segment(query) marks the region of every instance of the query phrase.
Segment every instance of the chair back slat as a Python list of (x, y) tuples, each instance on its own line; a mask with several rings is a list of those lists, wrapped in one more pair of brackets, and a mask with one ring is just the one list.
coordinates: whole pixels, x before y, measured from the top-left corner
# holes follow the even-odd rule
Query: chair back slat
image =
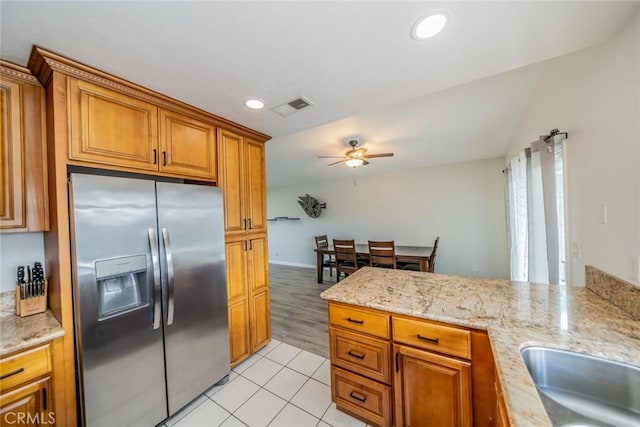
[(395, 246), (394, 241), (373, 241), (369, 240), (369, 251), (370, 265), (376, 267), (391, 268), (396, 269)]
[(354, 240), (342, 240), (334, 239), (333, 242), (335, 254), (336, 261), (339, 263), (344, 261), (356, 263), (357, 259), (356, 254), (356, 248)]
[(334, 239), (333, 242), (336, 264), (337, 278), (338, 282), (342, 273), (344, 273), (345, 277), (361, 268), (357, 258), (355, 240), (342, 240)]
[(323, 235), (319, 236), (315, 236), (316, 248), (319, 249), (328, 247), (329, 244), (328, 241), (327, 235)]

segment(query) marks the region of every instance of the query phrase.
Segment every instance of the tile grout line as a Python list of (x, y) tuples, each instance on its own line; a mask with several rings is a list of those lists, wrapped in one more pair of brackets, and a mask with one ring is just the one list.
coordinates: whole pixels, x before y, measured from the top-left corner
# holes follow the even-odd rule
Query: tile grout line
[[(274, 416), (268, 423), (267, 426), (271, 424), (289, 404), (319, 421), (314, 425), (318, 426), (321, 423), (330, 424), (322, 419), (331, 407), (332, 401), (319, 417), (292, 402), (292, 400), (309, 381), (312, 380), (324, 386), (328, 387), (328, 385), (312, 377), (314, 376), (329, 359), (314, 353), (308, 352), (323, 359), (319, 366), (309, 375), (294, 368), (288, 365), (301, 354), (306, 350), (293, 346), (289, 345), (299, 350), (285, 365), (266, 356), (270, 354), (285, 342), (281, 341), (272, 349), (263, 355), (256, 353), (253, 354), (260, 356), (251, 365), (239, 372), (231, 369), (236, 375), (234, 379), (229, 381), (226, 385), (234, 381), (237, 377), (241, 377), (245, 380), (257, 386), (259, 388), (248, 397), (232, 412), (223, 407), (212, 399), (216, 392), (210, 396), (204, 393), (204, 397), (209, 400), (229, 414), (223, 421), (222, 424), (232, 417), (236, 419), (246, 426), (247, 424), (239, 418), (235, 417), (235, 413), (239, 410), (262, 389), (281, 400), (285, 401), (285, 405)], [(285, 399), (273, 392), (265, 388), (266, 385), (285, 369), (283, 368), (288, 368), (289, 370), (305, 377), (307, 379), (296, 390), (290, 399)], [(276, 372), (266, 380), (265, 384), (261, 385), (242, 374), (255, 365), (262, 359), (266, 359), (280, 366)], [(206, 401), (205, 399), (201, 404), (192, 409), (185, 417)]]
[[(290, 399), (286, 400), (257, 383), (239, 373), (238, 376), (240, 376), (244, 379), (254, 384), (260, 388), (244, 401), (235, 411), (231, 413), (233, 415), (249, 400), (262, 389), (285, 401), (287, 403), (299, 409), (322, 422), (322, 418), (326, 413), (332, 404), (330, 402), (329, 406), (323, 412), (322, 417), (318, 417), (303, 408), (302, 408), (291, 401), (304, 386), (311, 380), (315, 381), (322, 385), (327, 386), (327, 385), (317, 380), (286, 365), (282, 365), (278, 362), (267, 358), (275, 363), (279, 364), (282, 368), (267, 381), (267, 383), (270, 381), (285, 368), (287, 368), (307, 378), (305, 381), (296, 391)], [(285, 408), (283, 407), (269, 423), (270, 424), (280, 413)], [(314, 371), (314, 375), (321, 366), (324, 362)], [(294, 359), (291, 359), (290, 363)], [(325, 423), (330, 424), (325, 421)]]

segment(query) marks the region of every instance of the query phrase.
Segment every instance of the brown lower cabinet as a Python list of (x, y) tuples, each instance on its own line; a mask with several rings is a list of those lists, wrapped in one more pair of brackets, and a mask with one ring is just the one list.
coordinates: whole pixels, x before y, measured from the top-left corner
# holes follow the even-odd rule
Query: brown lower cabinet
[(340, 409), (353, 415), (360, 418), (365, 419), (370, 423), (383, 426), (390, 426), (392, 421), (392, 413), (391, 406), (392, 394), (391, 387), (352, 373), (336, 367), (332, 369), (332, 399)]
[(36, 347), (5, 356), (0, 359), (0, 426), (34, 426), (60, 424), (63, 420), (57, 419), (54, 405), (53, 374), (53, 346), (50, 342)]
[(231, 366), (235, 366), (269, 342), (271, 338), (267, 240), (265, 233), (254, 235), (226, 235), (226, 242), (227, 294), (228, 300)]
[(5, 393), (0, 394), (0, 427), (20, 425), (29, 426), (51, 425), (55, 423), (55, 414), (52, 410), (51, 399), (53, 395), (52, 390), (51, 377), (45, 377)]
[(498, 412), (494, 364), (486, 332), (341, 303), (329, 302), (329, 308), (332, 397), (338, 409), (372, 425), (381, 426), (467, 427), (474, 426), (496, 426)]
[(430, 352), (394, 344), (394, 350), (396, 362), (394, 385), (395, 413), (396, 425), (413, 426), (472, 426), (471, 401), (471, 363), (464, 361)]

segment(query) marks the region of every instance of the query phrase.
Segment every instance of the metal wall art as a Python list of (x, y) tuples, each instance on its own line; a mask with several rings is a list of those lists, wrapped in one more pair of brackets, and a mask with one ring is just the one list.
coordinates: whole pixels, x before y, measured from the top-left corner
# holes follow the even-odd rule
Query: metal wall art
[(320, 216), (322, 208), (326, 208), (326, 203), (321, 203), (316, 199), (307, 193), (305, 196), (300, 196), (298, 202), (308, 216), (312, 218), (317, 218)]

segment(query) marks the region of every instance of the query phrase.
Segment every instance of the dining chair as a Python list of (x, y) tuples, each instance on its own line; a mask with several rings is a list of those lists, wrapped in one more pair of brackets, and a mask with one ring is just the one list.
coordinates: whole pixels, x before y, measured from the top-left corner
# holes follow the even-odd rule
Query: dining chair
[(374, 241), (368, 240), (370, 264), (373, 267), (389, 268), (396, 269), (397, 267), (396, 262), (394, 241)]
[(429, 264), (428, 268), (429, 272), (434, 273), (435, 271), (435, 259), (439, 241), (439, 237), (437, 237), (434, 243), (433, 249), (431, 255), (429, 259)]
[[(427, 272), (435, 273), (435, 259), (439, 241), (439, 236), (435, 240), (432, 252), (430, 256), (427, 268)], [(417, 263), (407, 263), (402, 266), (403, 271), (404, 270), (420, 271), (420, 265)]]
[[(330, 276), (332, 276), (332, 272), (335, 267), (336, 269), (336, 263), (334, 258), (332, 254), (323, 254), (322, 268), (327, 267), (329, 268)], [(326, 235), (322, 235), (320, 236), (315, 236), (316, 249), (325, 249), (329, 247), (328, 239)]]
[(345, 277), (359, 269), (364, 264), (358, 261), (356, 253), (356, 246), (354, 240), (345, 240), (333, 239), (333, 245), (335, 253), (336, 270), (337, 272), (336, 283), (340, 280), (341, 273), (344, 273)]

